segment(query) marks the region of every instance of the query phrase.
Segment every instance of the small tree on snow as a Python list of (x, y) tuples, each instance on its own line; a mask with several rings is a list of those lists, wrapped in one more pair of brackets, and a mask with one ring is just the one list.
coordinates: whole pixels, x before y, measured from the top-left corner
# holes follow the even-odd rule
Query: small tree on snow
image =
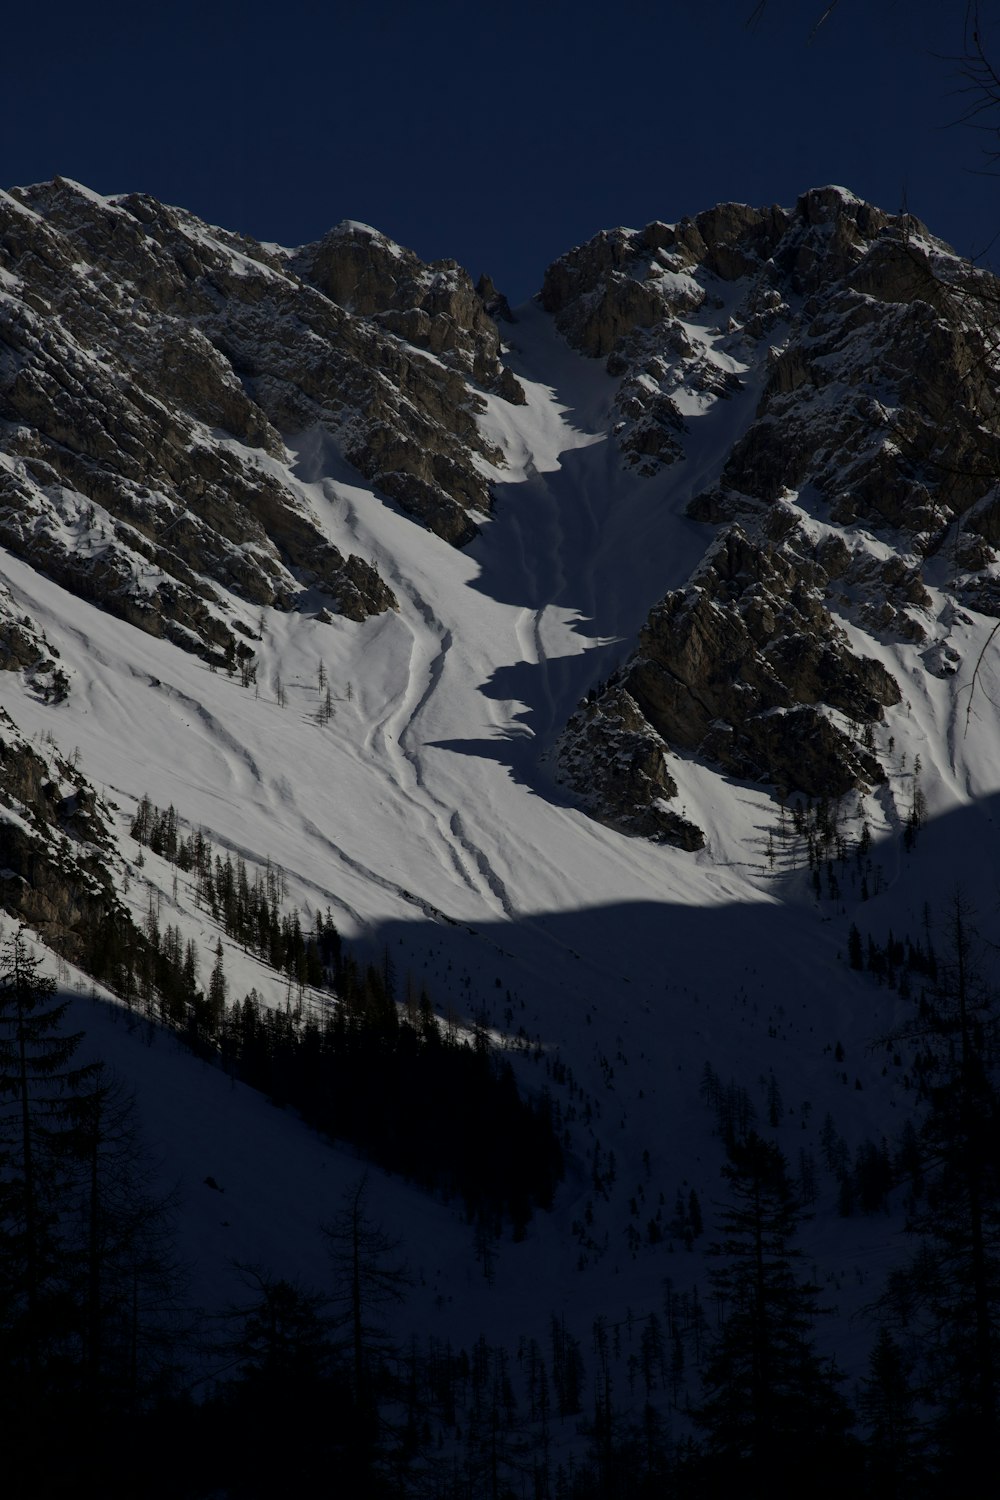
[(350, 1356), (354, 1393), (359, 1405), (370, 1406), (376, 1369), (391, 1346), (383, 1321), (384, 1310), (392, 1303), (403, 1301), (410, 1278), (398, 1257), (401, 1244), (370, 1218), (366, 1210), (368, 1179), (366, 1172), (344, 1197), (342, 1209), (323, 1228), (333, 1272), (331, 1304), (333, 1328), (340, 1330), (340, 1344)]
[(850, 1463), (849, 1411), (837, 1388), (837, 1378), (813, 1350), (812, 1329), (818, 1310), (815, 1287), (797, 1276), (798, 1252), (791, 1243), (802, 1213), (793, 1194), (784, 1159), (776, 1145), (751, 1130), (744, 1141), (732, 1144), (724, 1174), (731, 1195), (721, 1220), (722, 1240), (711, 1248), (720, 1263), (710, 1279), (727, 1318), (710, 1352), (704, 1371), (705, 1395), (692, 1415), (708, 1441), (699, 1469), (707, 1485), (740, 1487), (750, 1495), (820, 1492), (811, 1486), (819, 1469), (830, 1483), (838, 1472), (842, 1483)]

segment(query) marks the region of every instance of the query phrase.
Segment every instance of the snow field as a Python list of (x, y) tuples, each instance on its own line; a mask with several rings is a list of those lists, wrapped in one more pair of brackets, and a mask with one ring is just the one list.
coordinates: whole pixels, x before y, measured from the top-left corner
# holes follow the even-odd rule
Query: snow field
[[(2, 569), (18, 603), (45, 629), (73, 683), (66, 703), (41, 704), (14, 673), (0, 674), (0, 702), (28, 735), (50, 734), (119, 808), (120, 845), (131, 907), (140, 922), (150, 901), (201, 948), (204, 981), (219, 933), (196, 902), (188, 879), (130, 841), (127, 826), (143, 794), (255, 869), (271, 861), (286, 873), (290, 905), (331, 910), (345, 937), (427, 985), (435, 1005), (463, 1017), (482, 1009), (495, 1030), (526, 1042), (511, 1054), (525, 1085), (546, 1084), (546, 1062), (567, 1061), (594, 1112), (572, 1125), (567, 1177), (551, 1216), (536, 1215), (523, 1245), (501, 1245), (495, 1286), (487, 1293), (470, 1253), (470, 1233), (456, 1212), (373, 1170), (374, 1208), (403, 1238), (424, 1279), (411, 1306), (424, 1327), (454, 1338), (543, 1332), (549, 1311), (565, 1311), (585, 1336), (591, 1316), (657, 1303), (664, 1275), (682, 1287), (705, 1276), (700, 1251), (628, 1250), (629, 1198), (643, 1186), (642, 1229), (662, 1191), (669, 1214), (678, 1185), (696, 1186), (710, 1223), (721, 1154), (698, 1089), (704, 1062), (746, 1085), (760, 1107), (760, 1080), (774, 1071), (789, 1109), (777, 1135), (793, 1166), (829, 1108), (851, 1144), (889, 1128), (901, 1084), (869, 1044), (892, 1025), (899, 1002), (845, 965), (847, 926), (918, 933), (923, 905), (957, 869), (974, 889), (993, 889), (998, 655), (987, 655), (966, 726), (971, 670), (992, 623), (970, 615), (948, 626), (963, 661), (958, 678), (928, 677), (914, 647), (884, 647), (854, 632), (859, 650), (876, 651), (903, 687), (904, 703), (886, 715), (900, 766), (886, 793), (864, 799), (886, 885), (872, 902), (816, 903), (787, 849), (770, 869), (766, 846), (778, 812), (766, 790), (722, 778), (692, 758), (670, 760), (687, 814), (707, 831), (707, 849), (694, 856), (621, 836), (585, 818), (558, 789), (543, 758), (581, 695), (625, 656), (652, 601), (684, 582), (706, 546), (707, 530), (684, 518), (686, 501), (716, 478), (721, 455), (754, 414), (760, 371), (731, 399), (690, 414), (689, 458), (647, 481), (626, 473), (605, 431), (613, 384), (599, 364), (572, 355), (537, 308), (524, 308), (509, 335), (529, 399), (524, 409), (490, 398), (483, 424), (508, 457), (482, 537), (460, 553), (380, 502), (316, 432), (298, 437), (287, 478), (339, 548), (370, 558), (397, 593), (400, 609), (361, 624), (264, 610), (255, 690), (83, 603), (6, 555)], [(328, 1149), (287, 1116), (186, 1055), (85, 1005), (93, 1045), (141, 1083), (143, 1115), (182, 1187), (185, 1233), (206, 1299), (223, 1295), (235, 1258), (322, 1280), (318, 1223), (363, 1168), (348, 1151)], [(899, 1225), (820, 1219), (810, 1250), (843, 1272), (845, 1306), (871, 1293)], [(230, 996), (256, 988), (271, 1004), (285, 1004), (285, 984), (223, 937)], [(915, 855), (902, 855), (897, 836), (918, 752), (931, 819)], [(618, 1159), (618, 1181), (608, 1200), (595, 1201), (587, 1159), (595, 1142)], [(334, 702), (331, 721), (319, 724), (321, 665)], [(687, 329), (710, 353), (723, 340), (692, 319)], [(593, 1249), (572, 1229), (594, 1208)], [(233, 602), (232, 609), (256, 635), (261, 613)], [(848, 1054), (844, 1070), (832, 1060), (837, 1040)]]

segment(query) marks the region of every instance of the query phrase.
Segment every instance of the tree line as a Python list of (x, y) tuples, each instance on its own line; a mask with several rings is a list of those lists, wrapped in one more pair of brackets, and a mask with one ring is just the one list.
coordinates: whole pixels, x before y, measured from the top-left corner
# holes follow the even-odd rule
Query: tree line
[[(23, 1493), (40, 1493), (38, 1475), (76, 1472), (103, 1441), (128, 1457), (154, 1441), (172, 1450), (160, 1479), (170, 1495), (263, 1495), (292, 1479), (301, 1490), (336, 1472), (346, 1493), (588, 1500), (592, 1496), (840, 1493), (846, 1483), (872, 1497), (972, 1493), (997, 1444), (1000, 1307), (1000, 1032), (967, 901), (957, 894), (949, 905), (944, 942), (886, 942), (886, 962), (910, 977), (905, 1020), (879, 1044), (909, 1057), (915, 1106), (898, 1143), (858, 1152), (852, 1165), (830, 1120), (822, 1135), (827, 1166), (856, 1189), (864, 1212), (882, 1212), (892, 1195), (902, 1194), (911, 1248), (870, 1310), (874, 1331), (869, 1373), (853, 1393), (816, 1341), (823, 1315), (818, 1288), (804, 1270), (797, 1237), (811, 1197), (802, 1163), (797, 1180), (773, 1138), (783, 1110), (776, 1079), (766, 1079), (763, 1122), (745, 1091), (707, 1071), (702, 1083), (725, 1149), (722, 1202), (708, 1227), (711, 1322), (696, 1295), (640, 1312), (626, 1330), (595, 1322), (586, 1362), (579, 1334), (554, 1319), (549, 1347), (442, 1349), (427, 1339), (393, 1345), (381, 1328), (380, 1299), (402, 1291), (392, 1247), (365, 1216), (363, 1193), (329, 1223), (333, 1272), (328, 1288), (304, 1289), (259, 1267), (243, 1268), (247, 1296), (206, 1344), (219, 1364), (210, 1383), (185, 1396), (193, 1354), (169, 1247), (169, 1208), (150, 1195), (126, 1097), (99, 1065), (77, 1063), (77, 1039), (62, 1034), (63, 1008), (18, 934), (0, 954), (0, 1329), (5, 1408), (22, 1434)], [(396, 997), (390, 964), (358, 966), (324, 918), (302, 940), (331, 985), (329, 1003), (268, 1011), (255, 997), (227, 1005), (223, 975), (215, 1013), (187, 1005), (179, 1028), (226, 1066), (303, 1111), (356, 1110), (376, 1130), (370, 1083), (351, 1101), (351, 1078), (393, 1079), (383, 1098), (425, 1068), (400, 1127), (425, 1111), (443, 1137), (455, 1133), (434, 1070), (453, 1051), (474, 1094), (489, 1076), (512, 1099), (481, 1026), (466, 1040), (436, 1017), (425, 994)], [(391, 1137), (364, 1149), (440, 1191), (460, 1195), (470, 1216), (493, 1230), (501, 1214), (523, 1232), (526, 1202), (499, 1179), (489, 1191), (458, 1162)], [(147, 949), (183, 969), (187, 952), (146, 932)]]
[(207, 986), (199, 985), (197, 955), (175, 926), (160, 927), (152, 906), (145, 922), (146, 945), (123, 983), (127, 1002), (158, 997), (159, 1013), (192, 1047), (280, 1105), (294, 1107), (309, 1124), (332, 1139), (350, 1143), (380, 1165), (428, 1188), (461, 1200), (467, 1216), (498, 1234), (505, 1219), (520, 1239), (535, 1207), (549, 1208), (563, 1171), (562, 1148), (548, 1092), (533, 1099), (520, 1094), (511, 1064), (493, 1047), (484, 1025), (441, 1024), (426, 991), (408, 984), (401, 1004), (391, 962), (361, 964), (344, 946), (330, 912), (316, 913), (312, 930), (304, 930), (299, 912), (284, 910), (283, 873), (271, 864), (250, 876), (243, 860), (219, 856), (199, 830), (182, 839), (173, 807), (161, 811), (144, 797), (132, 826), (133, 837), (193, 876), (197, 895), (228, 936), (288, 978), (289, 992), (285, 1009), (266, 1006), (255, 991), (229, 1004), (220, 943)]

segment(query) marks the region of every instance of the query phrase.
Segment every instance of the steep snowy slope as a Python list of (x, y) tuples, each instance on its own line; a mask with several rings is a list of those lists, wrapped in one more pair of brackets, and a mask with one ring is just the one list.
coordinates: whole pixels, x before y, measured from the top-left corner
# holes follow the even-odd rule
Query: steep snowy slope
[[(459, 550), (364, 479), (326, 419), (257, 446), (247, 430), (214, 436), (235, 472), (260, 476), (326, 557), (355, 558), (391, 591), (393, 605), (356, 619), (328, 613), (329, 589), (297, 571), (294, 609), (214, 580), (229, 631), (253, 646), (254, 678), (121, 620), (73, 590), (75, 574), (41, 568), (34, 552), (0, 554), (13, 609), (57, 655), (69, 692), (56, 702), (18, 659), (0, 674), (0, 705), (29, 740), (52, 742), (114, 809), (112, 879), (140, 927), (151, 908), (199, 945), (204, 979), (220, 932), (196, 898), (193, 879), (131, 840), (128, 829), (144, 795), (255, 868), (281, 867), (290, 907), (331, 913), (346, 938), (427, 988), (440, 1011), (483, 1019), (528, 1088), (551, 1087), (565, 1119), (569, 1169), (551, 1215), (536, 1215), (523, 1243), (501, 1245), (493, 1283), (485, 1283), (460, 1216), (398, 1184), (379, 1186), (378, 1206), (410, 1243), (425, 1279), (408, 1317), (448, 1338), (542, 1333), (553, 1309), (579, 1322), (659, 1305), (664, 1277), (685, 1288), (704, 1278), (700, 1242), (689, 1256), (669, 1226), (678, 1189), (713, 1204), (722, 1152), (703, 1087), (705, 1066), (748, 1091), (764, 1120), (772, 1077), (785, 1099), (774, 1133), (795, 1167), (801, 1151), (820, 1159), (819, 1130), (828, 1111), (851, 1152), (909, 1108), (905, 1069), (872, 1045), (900, 1016), (899, 996), (847, 968), (848, 929), (917, 936), (957, 882), (991, 891), (1000, 762), (995, 754), (1000, 677), (994, 618), (973, 608), (974, 589), (956, 591), (950, 516), (941, 514), (935, 547), (900, 542), (899, 516), (879, 531), (863, 507), (837, 520), (807, 474), (761, 498), (734, 477), (776, 398), (771, 347), (804, 326), (809, 267), (795, 307), (775, 304), (756, 264), (724, 262), (716, 246), (710, 304), (692, 268), (660, 267), (683, 347), (673, 366), (663, 345), (657, 397), (632, 345), (606, 364), (570, 346), (551, 314), (532, 302), (502, 332), (524, 401), (481, 387), (472, 468), (493, 495), (472, 542)], [(276, 1119), (206, 1066), (108, 1031), (107, 1045), (149, 1092), (149, 1119), (184, 1180), (186, 1237), (199, 1256), (203, 1296), (225, 1284), (229, 1259), (270, 1257), (318, 1275), (314, 1224), (359, 1168), (347, 1151), (326, 1152), (287, 1118)], [(715, 740), (671, 734), (639, 692), (634, 644), (663, 599), (707, 599), (718, 619), (745, 619), (748, 600), (780, 617), (802, 592), (786, 630), (760, 630), (704, 713)], [(806, 1239), (844, 1312), (869, 1299), (898, 1247), (898, 1217), (835, 1219), (823, 1212)], [(776, 729), (805, 703), (813, 716), (798, 748), (761, 763), (719, 750), (741, 692), (755, 693), (753, 713)], [(829, 655), (838, 692), (800, 692), (792, 662), (772, 703), (749, 669), (764, 634)], [(917, 633), (873, 621), (898, 556), (921, 571)], [(222, 936), (228, 992), (286, 1004), (286, 982)], [(703, 562), (720, 526), (740, 523), (755, 561), (709, 592)], [(843, 782), (806, 788), (789, 774), (827, 724), (839, 738), (828, 760), (848, 766)], [(729, 326), (750, 287), (767, 318), (751, 339)], [(273, 1156), (248, 1182), (239, 1161), (248, 1129)], [(240, 1184), (240, 1210), (222, 1214), (203, 1177)], [(825, 811), (783, 808), (775, 789), (822, 794)], [(295, 1209), (277, 1208), (272, 1170), (297, 1183)], [(171, 1090), (183, 1089), (184, 1140), (171, 1142)], [(868, 710), (861, 712), (843, 685), (866, 673)], [(856, 1361), (866, 1340), (851, 1328), (840, 1357)], [(3, 436), (19, 455), (25, 434), (9, 420)], [(823, 1173), (822, 1205), (832, 1208), (838, 1184)], [(414, 319), (377, 336), (406, 341)], [(906, 823), (921, 824), (915, 848), (903, 847)], [(670, 636), (656, 645), (661, 666), (672, 661)], [(838, 546), (851, 555), (839, 574), (829, 561)], [(288, 1213), (288, 1235), (260, 1230)], [(631, 795), (617, 808), (608, 797), (625, 782)], [(583, 344), (583, 321), (562, 323)]]

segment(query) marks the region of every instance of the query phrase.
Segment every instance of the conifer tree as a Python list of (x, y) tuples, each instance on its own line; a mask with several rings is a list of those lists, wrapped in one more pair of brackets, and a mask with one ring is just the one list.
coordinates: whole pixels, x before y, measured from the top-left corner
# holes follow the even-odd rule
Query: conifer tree
[(389, 1304), (403, 1300), (410, 1279), (398, 1258), (400, 1243), (385, 1233), (381, 1226), (372, 1221), (366, 1210), (367, 1172), (344, 1197), (344, 1205), (331, 1222), (323, 1227), (334, 1275), (331, 1303), (333, 1328), (343, 1330), (340, 1345), (349, 1353), (355, 1398), (359, 1405), (368, 1399), (377, 1365), (390, 1345), (382, 1322), (383, 1309)]
[(135, 1416), (154, 1376), (158, 1383), (176, 1353), (178, 1280), (170, 1251), (166, 1204), (151, 1195), (131, 1098), (101, 1064), (76, 1061), (81, 1036), (64, 1031), (68, 1002), (58, 999), (54, 981), (43, 975), (21, 929), (0, 948), (0, 1400), (7, 1424), (19, 1432), (23, 1471), (12, 1477), (13, 1459), (5, 1471), (5, 1484), (24, 1494), (63, 1493), (93, 1469), (95, 1484), (100, 1444), (122, 1420)]
[(224, 970), (224, 958), (221, 940), (218, 938), (215, 953), (215, 962), (210, 978), (208, 996), (208, 1014), (210, 1034), (216, 1034), (221, 1026), (225, 1011), (227, 988)]
[(240, 1319), (240, 1330), (231, 1347), (240, 1362), (241, 1378), (262, 1388), (272, 1401), (292, 1393), (300, 1400), (304, 1391), (324, 1378), (330, 1365), (331, 1355), (324, 1297), (255, 1265), (238, 1265), (239, 1274), (249, 1293), (249, 1300), (231, 1313)]
[(373, 1494), (366, 1472), (358, 1472), (352, 1460), (352, 1416), (346, 1381), (335, 1368), (330, 1342), (325, 1297), (293, 1280), (281, 1278), (263, 1266), (238, 1264), (237, 1268), (246, 1293), (228, 1312), (229, 1330), (215, 1348), (230, 1376), (205, 1403), (196, 1464), (196, 1488), (184, 1488), (183, 1495), (214, 1493), (245, 1497), (313, 1494), (324, 1488), (335, 1493)]
[(181, 1275), (174, 1254), (168, 1199), (151, 1191), (154, 1169), (139, 1132), (135, 1096), (105, 1064), (99, 1063), (81, 1100), (82, 1110), (74, 1150), (79, 1166), (79, 1186), (76, 1193), (78, 1304), (82, 1312), (81, 1367), (82, 1410), (90, 1420), (115, 1413), (134, 1415), (151, 1387), (163, 1387), (165, 1372), (173, 1367), (181, 1319)]
[(925, 1493), (925, 1467), (922, 1461), (919, 1425), (916, 1415), (911, 1361), (886, 1327), (881, 1327), (870, 1358), (868, 1379), (863, 1380), (858, 1410), (868, 1430), (867, 1465), (871, 1492), (884, 1500), (910, 1500)]
[(65, 1034), (62, 1024), (69, 1002), (56, 1000), (54, 981), (41, 973), (39, 960), (29, 951), (22, 926), (0, 949), (0, 1325), (7, 1354), (2, 1362), (10, 1383), (9, 1399), (31, 1411), (41, 1400), (42, 1374), (72, 1335), (66, 1296), (70, 1262), (58, 1205), (75, 1168), (74, 1153), (86, 1104), (86, 1093), (97, 1067), (73, 1063), (81, 1036)]
[(948, 917), (949, 955), (940, 962), (935, 989), (921, 992), (912, 1023), (894, 1038), (912, 1043), (928, 1109), (913, 1141), (922, 1196), (913, 1198), (907, 1227), (920, 1241), (912, 1263), (892, 1275), (884, 1311), (919, 1342), (924, 1398), (936, 1412), (932, 1428), (935, 1463), (948, 1487), (975, 1489), (981, 1466), (992, 1462), (1000, 1434), (1000, 1035), (992, 992), (983, 981), (975, 945), (974, 914), (962, 893), (953, 894)]
[(802, 1215), (791, 1188), (785, 1161), (777, 1146), (751, 1131), (743, 1143), (734, 1142), (724, 1174), (731, 1196), (721, 1221), (722, 1240), (711, 1249), (720, 1262), (711, 1279), (726, 1319), (705, 1364), (703, 1401), (692, 1415), (708, 1441), (697, 1467), (697, 1483), (754, 1496), (828, 1493), (826, 1485), (842, 1484), (852, 1461), (849, 1410), (839, 1393), (837, 1376), (814, 1351), (811, 1333), (818, 1311), (816, 1287), (797, 1276), (798, 1251), (791, 1244)]

